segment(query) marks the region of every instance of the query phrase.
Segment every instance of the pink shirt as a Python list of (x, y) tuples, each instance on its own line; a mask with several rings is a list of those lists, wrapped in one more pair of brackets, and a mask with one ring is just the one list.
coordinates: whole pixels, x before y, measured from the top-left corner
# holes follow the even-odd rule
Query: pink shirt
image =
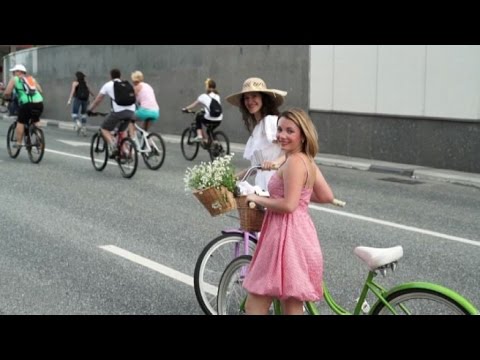
[(152, 87), (148, 84), (144, 82), (142, 82), (138, 85), (141, 85), (141, 89), (137, 95), (136, 97), (138, 104), (139, 102), (140, 107), (151, 110), (159, 110), (159, 107), (155, 97), (154, 91)]

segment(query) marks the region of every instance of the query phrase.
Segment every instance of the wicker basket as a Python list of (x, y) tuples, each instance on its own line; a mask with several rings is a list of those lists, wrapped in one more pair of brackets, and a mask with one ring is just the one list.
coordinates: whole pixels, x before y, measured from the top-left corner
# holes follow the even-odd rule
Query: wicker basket
[(219, 189), (214, 187), (206, 189), (193, 192), (195, 196), (203, 205), (209, 212), (211, 216), (216, 216), (227, 212), (236, 209), (236, 204), (235, 199), (232, 192), (231, 192), (225, 187), (221, 186)]
[(265, 214), (265, 210), (257, 206), (253, 210), (249, 207), (245, 196), (240, 196), (235, 198), (240, 219), (240, 228), (246, 231), (253, 232), (257, 232), (261, 230), (262, 225)]

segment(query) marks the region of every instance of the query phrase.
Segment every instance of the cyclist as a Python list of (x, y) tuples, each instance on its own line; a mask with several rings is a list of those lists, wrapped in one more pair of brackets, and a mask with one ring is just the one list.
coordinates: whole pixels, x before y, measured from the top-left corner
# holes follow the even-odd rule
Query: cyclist
[(135, 93), (137, 100), (138, 108), (135, 112), (135, 118), (143, 122), (143, 127), (145, 131), (148, 131), (152, 123), (158, 121), (160, 114), (160, 110), (158, 104), (156, 100), (154, 91), (152, 87), (148, 84), (144, 82), (144, 74), (140, 71), (134, 71), (131, 75), (131, 79), (134, 85)]
[(42, 89), (38, 82), (32, 77), (31, 78), (35, 88), (34, 92), (28, 95), (22, 80), (27, 77), (27, 71), (25, 66), (21, 64), (18, 64), (9, 70), (12, 72), (13, 76), (10, 80), (6, 88), (4, 95), (5, 98), (10, 98), (14, 89), (18, 100), (19, 107), (18, 112), (16, 131), (17, 143), (12, 144), (13, 149), (21, 146), (25, 127), (29, 123), (30, 119), (34, 125), (40, 120), (40, 116), (43, 111), (43, 102)]
[[(276, 138), (277, 130), (277, 123), (279, 112), (278, 107), (283, 104), (287, 92), (275, 89), (268, 89), (265, 83), (262, 79), (252, 77), (245, 80), (241, 92), (227, 96), (226, 100), (233, 105), (239, 107), (244, 122), (247, 130), (251, 133), (244, 150), (244, 158), (250, 161), (252, 166), (257, 165), (259, 160), (255, 156), (257, 152), (261, 152), (262, 169), (270, 169), (275, 165), (280, 165), (285, 159), (281, 148), (277, 142)], [(268, 182), (275, 171), (262, 171), (257, 172), (255, 180), (255, 185), (259, 186), (262, 190), (267, 190)], [(237, 174), (237, 178), (241, 178), (245, 175), (246, 169)]]
[(209, 124), (215, 124), (220, 125), (223, 118), (223, 113), (216, 117), (211, 116), (210, 111), (210, 106), (213, 97), (220, 105), (221, 103), (219, 94), (216, 88), (216, 82), (208, 77), (205, 81), (205, 88), (206, 92), (202, 94), (198, 97), (196, 101), (182, 109), (183, 113), (184, 112), (190, 111), (198, 105), (202, 105), (204, 109), (197, 114), (196, 119), (197, 137), (193, 141), (197, 142), (201, 142), (203, 139), (202, 127), (202, 123), (206, 125)]
[[(87, 111), (88, 102), (90, 95), (94, 98), (94, 94), (89, 89), (85, 79), (85, 74), (80, 71), (75, 72), (76, 80), (72, 82), (71, 91), (66, 105), (70, 105), (73, 99), (72, 115), (72, 119), (76, 127), (76, 129), (82, 132), (85, 137), (86, 135)], [(79, 119), (79, 112), (81, 115), (81, 122)]]
[[(118, 126), (119, 135), (124, 136), (130, 122), (134, 121), (135, 103), (126, 106), (118, 105), (115, 101), (114, 86), (114, 82), (121, 82), (121, 72), (117, 69), (111, 69), (110, 74), (111, 80), (103, 85), (94, 101), (89, 107), (88, 112), (92, 112), (102, 101), (106, 95), (110, 96), (112, 108), (111, 113), (108, 115), (100, 126), (102, 134), (106, 140), (109, 147), (109, 150), (112, 157), (116, 156), (118, 151), (115, 141), (111, 134), (111, 132)], [(125, 120), (131, 120), (129, 121), (123, 121)]]

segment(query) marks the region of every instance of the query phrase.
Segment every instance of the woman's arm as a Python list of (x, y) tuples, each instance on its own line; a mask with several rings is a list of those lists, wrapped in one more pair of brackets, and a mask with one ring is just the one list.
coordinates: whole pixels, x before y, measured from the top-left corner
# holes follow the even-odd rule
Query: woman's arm
[(11, 97), (15, 84), (15, 79), (14, 77), (10, 79), (9, 83), (8, 83), (3, 95), (5, 99), (9, 99)]
[(315, 167), (316, 171), (316, 177), (311, 198), (311, 202), (322, 203), (330, 203), (334, 200), (334, 196), (332, 191), (330, 187), (326, 181), (323, 175), (318, 167)]
[(247, 200), (268, 208), (271, 211), (282, 213), (291, 213), (297, 208), (300, 200), (301, 192), (304, 186), (307, 174), (307, 170), (302, 159), (300, 154), (296, 154), (289, 157), (278, 176), (282, 176), (284, 185), (284, 198), (277, 198), (277, 199), (262, 197), (255, 195), (248, 195)]
[(67, 100), (67, 105), (70, 105), (72, 99), (77, 85), (78, 85), (78, 81), (73, 81), (72, 84), (71, 90), (68, 101)]
[(139, 96), (138, 95), (142, 88), (142, 84), (141, 83), (137, 83), (139, 84), (134, 85), (134, 88), (135, 96)]
[(199, 104), (199, 101), (197, 100), (195, 101), (191, 104), (185, 107), (184, 109), (189, 111), (194, 108)]

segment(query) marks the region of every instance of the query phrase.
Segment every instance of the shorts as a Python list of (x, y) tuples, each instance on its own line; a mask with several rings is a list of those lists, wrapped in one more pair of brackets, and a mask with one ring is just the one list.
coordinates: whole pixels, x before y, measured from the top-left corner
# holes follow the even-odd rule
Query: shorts
[(119, 131), (125, 131), (128, 127), (129, 122), (134, 120), (134, 112), (130, 110), (125, 110), (116, 113), (114, 112), (110, 113), (107, 117), (102, 123), (101, 128), (109, 131), (113, 131), (117, 126)]
[(30, 118), (32, 122), (33, 123), (38, 122), (43, 111), (43, 102), (40, 102), (36, 103), (27, 103), (20, 105), (20, 106), (18, 110), (18, 116), (17, 120), (18, 122), (26, 125), (29, 124)]
[(140, 107), (135, 111), (135, 116), (137, 120), (143, 121), (147, 121), (148, 120), (154, 122), (156, 122), (159, 118), (160, 114), (160, 110), (153, 110)]

